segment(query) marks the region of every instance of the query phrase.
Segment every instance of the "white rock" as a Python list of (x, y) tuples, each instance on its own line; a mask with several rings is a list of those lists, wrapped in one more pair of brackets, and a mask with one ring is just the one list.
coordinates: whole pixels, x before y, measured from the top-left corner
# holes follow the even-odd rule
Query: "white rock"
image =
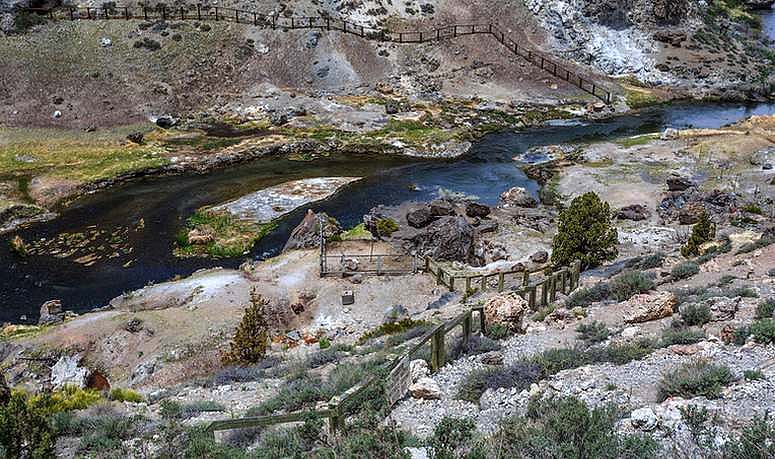
[(112, 41), (110, 38), (106, 37), (101, 37), (100, 40), (100, 46), (104, 48), (106, 48), (112, 46)]
[(410, 370), (411, 380), (413, 384), (422, 378), (426, 378), (429, 374), (429, 370), (428, 365), (426, 361), (422, 359), (417, 359), (410, 362)]
[(60, 358), (51, 370), (51, 381), (55, 390), (67, 386), (74, 386), (80, 388), (85, 388), (90, 372), (87, 368), (80, 367), (81, 355), (69, 356), (65, 355)]
[(62, 112), (58, 110), (57, 110), (53, 112), (53, 117), (57, 119), (61, 117), (62, 116)]
[(632, 326), (626, 328), (622, 330), (621, 335), (622, 338), (627, 339), (632, 339), (639, 335), (641, 331), (641, 328), (637, 326)]
[(680, 137), (680, 133), (677, 129), (673, 128), (666, 128), (662, 133), (660, 137), (662, 141), (663, 140), (674, 140), (679, 138)]
[(631, 423), (634, 428), (646, 431), (652, 430), (657, 426), (658, 418), (652, 409), (648, 407), (644, 407), (635, 410), (631, 413), (630, 418)]

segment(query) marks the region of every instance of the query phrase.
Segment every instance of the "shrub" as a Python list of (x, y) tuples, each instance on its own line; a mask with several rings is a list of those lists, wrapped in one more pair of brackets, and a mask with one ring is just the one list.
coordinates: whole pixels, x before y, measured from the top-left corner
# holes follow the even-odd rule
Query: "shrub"
[(134, 403), (140, 403), (144, 402), (144, 397), (136, 391), (130, 389), (120, 388), (113, 388), (110, 393), (110, 399), (116, 401), (122, 401)]
[(756, 317), (758, 319), (773, 318), (775, 311), (775, 298), (769, 298), (757, 304)]
[(663, 264), (666, 256), (663, 252), (658, 252), (653, 254), (641, 256), (628, 260), (625, 265), (627, 269), (636, 270), (646, 270), (661, 267)]
[(565, 307), (568, 309), (572, 309), (576, 307), (587, 307), (593, 303), (605, 300), (610, 294), (610, 290), (608, 285), (604, 283), (599, 283), (591, 287), (578, 290), (572, 293), (565, 302)]
[(775, 242), (771, 239), (761, 238), (755, 241), (743, 244), (738, 250), (735, 254), (744, 254), (752, 252), (755, 250), (765, 247)]
[(634, 295), (646, 292), (654, 288), (654, 282), (651, 277), (644, 273), (636, 271), (627, 271), (615, 277), (611, 282), (609, 287), (612, 294), (617, 301), (626, 301)]
[(56, 434), (51, 427), (47, 419), (50, 413), (50, 400), (45, 396), (31, 397), (21, 391), (13, 391), (7, 403), (0, 406), (0, 445), (4, 451), (7, 458), (27, 457), (36, 458), (54, 457), (54, 448), (56, 441)]
[(675, 266), (671, 271), (671, 275), (674, 280), (679, 280), (688, 278), (693, 276), (699, 273), (700, 269), (698, 264), (694, 262), (690, 261), (684, 261)]
[(270, 357), (262, 360), (252, 365), (238, 366), (226, 366), (219, 370), (206, 384), (215, 386), (228, 384), (235, 382), (242, 382), (255, 381), (266, 376), (267, 370), (279, 364), (280, 360), (276, 358)]
[(362, 344), (371, 339), (377, 338), (386, 335), (391, 335), (404, 332), (416, 327), (433, 325), (425, 320), (415, 320), (410, 318), (406, 318), (399, 321), (391, 322), (386, 322), (374, 329), (366, 332), (357, 340), (358, 344)]
[(733, 340), (734, 344), (741, 345), (745, 344), (748, 338), (751, 334), (751, 325), (744, 325), (735, 329)]
[(709, 306), (705, 304), (690, 303), (680, 308), (680, 314), (683, 321), (687, 326), (700, 326), (710, 322), (711, 318), (712, 318)]
[(499, 340), (504, 339), (512, 335), (512, 333), (506, 325), (500, 324), (493, 324), (486, 328), (486, 335), (493, 339)]
[(583, 352), (577, 349), (565, 348), (548, 349), (532, 357), (531, 361), (539, 365), (545, 375), (549, 375), (554, 374), (560, 371), (573, 368), (582, 365)]
[(556, 310), (558, 306), (555, 302), (551, 304), (547, 305), (540, 308), (535, 312), (531, 318), (535, 321), (539, 322), (544, 321), (547, 316)]
[(57, 391), (53, 392), (50, 396), (40, 395), (33, 396), (33, 398), (38, 397), (48, 398), (49, 405), (49, 409), (52, 413), (64, 411), (77, 410), (82, 410), (103, 400), (102, 396), (98, 391), (90, 389), (83, 389), (73, 386), (67, 386)]
[(703, 213), (698, 222), (693, 226), (691, 235), (685, 246), (681, 247), (681, 254), (686, 257), (700, 255), (700, 246), (705, 243), (711, 241), (715, 237), (716, 229), (715, 224), (710, 221), (707, 213)]
[(728, 274), (722, 276), (717, 283), (717, 285), (722, 286), (727, 286), (733, 282), (736, 278), (734, 275), (730, 275)]
[(733, 381), (733, 376), (728, 367), (711, 363), (706, 360), (698, 360), (683, 365), (674, 370), (667, 372), (663, 377), (658, 386), (659, 394), (658, 398), (660, 402), (671, 396), (679, 396), (685, 398), (692, 398), (698, 396), (704, 396), (710, 399), (718, 398), (722, 388)]
[(616, 424), (620, 417), (619, 412), (614, 406), (598, 407), (590, 410), (585, 403), (574, 397), (563, 397), (544, 400), (532, 400), (529, 404), (526, 416), (509, 418), (502, 422), (499, 430), (492, 439), (493, 458), (525, 458), (529, 457), (581, 459), (585, 458), (608, 459), (624, 457), (634, 459), (655, 457), (658, 449), (658, 444), (648, 436), (622, 435), (617, 433)]
[(382, 218), (376, 221), (375, 227), (377, 231), (377, 237), (385, 236), (389, 236), (393, 233), (399, 229), (398, 224), (393, 219), (389, 218)]
[(766, 459), (775, 457), (775, 424), (770, 420), (769, 416), (760, 417), (756, 415), (749, 424), (744, 427), (738, 438), (726, 442), (722, 448), (723, 457), (734, 459)]
[(385, 340), (385, 344), (390, 347), (399, 345), (413, 339), (424, 335), (432, 329), (432, 325), (428, 324), (420, 324), (408, 329), (408, 330), (390, 336)]
[(669, 328), (663, 331), (661, 339), (661, 345), (665, 347), (676, 344), (683, 344), (681, 345), (691, 344), (702, 341), (707, 337), (704, 331), (700, 329), (684, 328)]
[(603, 322), (597, 321), (591, 321), (593, 322), (579, 324), (576, 329), (579, 334), (580, 339), (592, 343), (598, 343), (606, 340), (610, 333), (607, 327)]
[(578, 363), (578, 366), (588, 363), (612, 363), (618, 365), (624, 364), (634, 360), (640, 360), (654, 351), (656, 347), (656, 343), (648, 339), (642, 339), (637, 341), (622, 343), (617, 343), (602, 347), (589, 348), (582, 357), (582, 361), (587, 363)]
[(462, 382), (458, 390), (457, 399), (466, 400), (474, 403), (478, 403), (481, 396), (487, 389), (508, 388), (516, 388), (518, 391), (526, 388), (541, 378), (542, 372), (540, 365), (528, 362), (517, 362), (514, 364), (506, 367), (494, 369), (485, 369), (473, 372)]
[(572, 200), (571, 205), (560, 213), (558, 221), (558, 231), (554, 238), (551, 261), (554, 266), (565, 266), (576, 260), (581, 260), (582, 269), (596, 266), (604, 261), (614, 259), (618, 254), (618, 233), (611, 221), (611, 212), (608, 203), (602, 202), (594, 192), (589, 192)]
[(270, 302), (258, 294), (254, 287), (250, 294), (250, 302), (230, 344), (230, 350), (223, 357), (223, 362), (227, 364), (247, 364), (259, 362), (265, 357), (269, 338), (269, 332), (265, 309)]
[(431, 456), (434, 459), (452, 459), (464, 456), (463, 450), (470, 442), (473, 437), (477, 427), (472, 419), (454, 418), (445, 416), (435, 428), (433, 434), (428, 443), (433, 449)]
[(462, 338), (456, 341), (449, 353), (449, 360), (455, 360), (464, 355), (468, 356), (480, 354), (493, 351), (497, 351), (501, 349), (501, 345), (496, 341), (484, 336), (476, 335), (471, 335), (467, 344), (464, 345)]
[(744, 378), (747, 380), (763, 380), (766, 378), (761, 370), (745, 370), (743, 374), (744, 374)]
[(750, 333), (755, 341), (759, 343), (766, 344), (775, 343), (775, 319), (771, 318), (766, 319), (762, 319), (752, 322), (750, 329)]
[(183, 409), (181, 403), (176, 401), (172, 400), (165, 399), (160, 402), (160, 408), (159, 412), (160, 416), (164, 419), (176, 419), (181, 418), (183, 413)]

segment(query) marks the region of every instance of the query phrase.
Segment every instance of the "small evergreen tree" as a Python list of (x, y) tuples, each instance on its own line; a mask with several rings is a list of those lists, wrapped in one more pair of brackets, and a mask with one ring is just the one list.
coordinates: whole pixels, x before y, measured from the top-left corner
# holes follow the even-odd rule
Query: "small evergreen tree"
[(697, 223), (693, 226), (691, 235), (686, 244), (681, 249), (681, 254), (685, 257), (695, 256), (700, 255), (700, 247), (701, 245), (714, 239), (716, 232), (716, 225), (710, 221), (707, 212), (704, 212)]
[(609, 204), (600, 200), (594, 192), (589, 192), (575, 198), (568, 207), (559, 214), (558, 231), (553, 240), (553, 249), (551, 260), (554, 266), (566, 266), (575, 260), (580, 260), (582, 264), (582, 269), (599, 265), (602, 261), (614, 259), (618, 254), (618, 234), (611, 221), (611, 213)]
[(4, 451), (5, 457), (10, 458), (47, 458), (54, 457), (54, 446), (56, 442), (56, 435), (51, 427), (48, 417), (51, 411), (50, 398), (46, 396), (32, 397), (21, 391), (13, 391), (4, 405), (0, 406), (0, 451)]
[(250, 306), (248, 306), (231, 342), (229, 352), (224, 355), (222, 360), (226, 364), (246, 364), (255, 363), (264, 358), (268, 346), (269, 334), (269, 329), (265, 311), (270, 301), (262, 297), (253, 287), (250, 294)]

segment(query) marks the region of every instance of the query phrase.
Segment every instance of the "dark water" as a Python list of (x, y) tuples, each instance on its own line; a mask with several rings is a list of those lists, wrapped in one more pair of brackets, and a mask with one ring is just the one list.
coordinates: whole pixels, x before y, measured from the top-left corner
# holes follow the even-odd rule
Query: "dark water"
[[(517, 184), (536, 192), (536, 184), (528, 180), (512, 159), (532, 146), (581, 141), (656, 131), (666, 127), (718, 127), (755, 114), (775, 113), (775, 103), (750, 106), (713, 104), (674, 106), (603, 122), (579, 122), (521, 132), (511, 132), (489, 135), (476, 144), (471, 153), (462, 158), (446, 161), (423, 161), (404, 158), (383, 158), (368, 156), (340, 156), (308, 162), (297, 162), (272, 158), (206, 174), (145, 178), (80, 199), (63, 211), (58, 219), (17, 232), (25, 241), (52, 238), (63, 232), (82, 232), (94, 227), (111, 231), (144, 221), (143, 229), (127, 231), (120, 241), (133, 249), (130, 255), (100, 262), (88, 267), (67, 259), (39, 255), (21, 259), (10, 253), (7, 234), (0, 239), (0, 321), (18, 321), (22, 313), (34, 320), (42, 303), (50, 299), (61, 299), (66, 310), (83, 311), (105, 305), (111, 298), (151, 282), (161, 282), (178, 275), (185, 276), (198, 269), (216, 266), (235, 267), (244, 260), (175, 259), (171, 254), (175, 235), (183, 226), (185, 220), (196, 208), (225, 201), (259, 189), (294, 179), (325, 176), (365, 176), (364, 180), (354, 183), (330, 199), (295, 211), (282, 219), (278, 229), (257, 243), (250, 257), (259, 258), (278, 253), (292, 230), (309, 207), (327, 212), (337, 218), (346, 227), (357, 224), (369, 209), (380, 204), (396, 204), (408, 200), (429, 200), (435, 198), (439, 187), (478, 196), (483, 203), (495, 204), (501, 192)], [(123, 267), (128, 260), (133, 260), (131, 266)]]

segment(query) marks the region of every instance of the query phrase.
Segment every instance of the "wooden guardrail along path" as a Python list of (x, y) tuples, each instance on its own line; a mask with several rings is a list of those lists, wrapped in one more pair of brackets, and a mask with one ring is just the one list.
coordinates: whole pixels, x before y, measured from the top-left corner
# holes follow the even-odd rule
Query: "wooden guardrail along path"
[(391, 31), (363, 26), (341, 19), (330, 17), (311, 17), (270, 15), (253, 11), (205, 5), (197, 5), (191, 8), (153, 7), (138, 6), (134, 7), (123, 6), (85, 7), (64, 6), (51, 9), (29, 8), (23, 11), (45, 15), (53, 19), (82, 20), (172, 20), (223, 21), (275, 29), (316, 29), (330, 31), (338, 31), (358, 36), (365, 39), (397, 43), (423, 43), (479, 34), (490, 35), (510, 52), (524, 59), (557, 78), (567, 82), (598, 98), (607, 104), (612, 102), (612, 93), (591, 80), (582, 76), (541, 52), (520, 44), (507, 35), (497, 23), (455, 24), (423, 31)]
[[(411, 382), (409, 368), (412, 357), (425, 346), (430, 344), (430, 368), (434, 373), (445, 365), (446, 335), (458, 327), (462, 328), (462, 343), (468, 343), (476, 323), (481, 334), (486, 334), (486, 318), (483, 306), (476, 306), (462, 313), (450, 320), (435, 326), (428, 331), (414, 344), (402, 354), (388, 362), (383, 369), (387, 375), (385, 396), (390, 407), (406, 395)], [(212, 436), (218, 431), (254, 427), (261, 427), (292, 422), (301, 422), (312, 417), (329, 418), (329, 428), (333, 436), (344, 428), (347, 407), (353, 404), (370, 387), (381, 380), (378, 376), (372, 375), (341, 394), (330, 399), (325, 408), (305, 410), (285, 414), (238, 418), (211, 422), (207, 427), (207, 432)], [(535, 309), (540, 303), (546, 304), (555, 301), (557, 291), (569, 294), (579, 286), (581, 262), (576, 261), (569, 267), (564, 267), (548, 273), (540, 282), (530, 283), (530, 275), (544, 270), (518, 271), (522, 278), (522, 286), (512, 289), (525, 297), (531, 309)], [(541, 300), (537, 300), (536, 293), (539, 286), (543, 286)], [(426, 258), (427, 266), (431, 267), (436, 263)], [(437, 272), (444, 276), (444, 271), (436, 265)], [(474, 312), (478, 317), (475, 323)], [(496, 273), (506, 275), (510, 273)]]

